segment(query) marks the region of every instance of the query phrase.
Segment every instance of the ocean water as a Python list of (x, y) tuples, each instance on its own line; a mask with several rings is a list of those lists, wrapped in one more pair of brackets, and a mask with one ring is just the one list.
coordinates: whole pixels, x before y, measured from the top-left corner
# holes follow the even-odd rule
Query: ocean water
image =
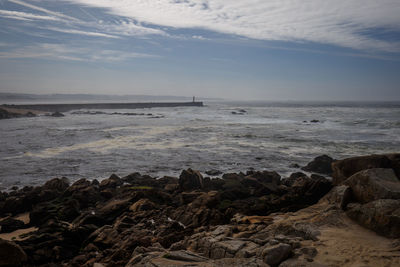
[[(251, 169), (260, 170), (273, 170), (285, 176), (300, 169), (293, 167), (294, 162), (302, 167), (318, 155), (326, 154), (337, 159), (366, 154), (400, 152), (400, 103), (307, 103), (303, 102), (271, 103), (253, 102), (221, 103), (211, 102), (202, 107), (189, 107), (122, 110), (98, 110), (97, 114), (90, 114), (84, 110), (67, 112), (65, 117), (58, 118), (42, 116), (37, 117), (0, 120), (0, 189), (4, 190), (13, 186), (38, 185), (51, 178), (66, 176), (72, 181), (80, 178), (97, 179), (107, 178), (113, 173), (122, 176), (135, 172), (161, 177), (165, 175), (179, 176), (181, 170), (190, 167), (201, 171), (216, 170), (224, 172), (244, 172)], [(139, 113), (139, 115), (127, 115), (122, 113)], [(311, 123), (312, 119), (320, 122)]]

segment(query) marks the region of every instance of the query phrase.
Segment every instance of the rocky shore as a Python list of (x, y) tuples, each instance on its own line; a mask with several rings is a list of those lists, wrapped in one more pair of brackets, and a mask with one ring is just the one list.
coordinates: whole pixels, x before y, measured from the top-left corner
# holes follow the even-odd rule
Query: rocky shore
[(204, 177), (197, 171), (191, 169), (183, 170), (179, 178), (166, 176), (159, 179), (137, 173), (133, 173), (125, 177), (113, 175), (102, 181), (82, 179), (70, 184), (67, 178), (53, 178), (40, 187), (26, 187), (8, 192), (0, 192), (0, 266), (239, 266), (355, 266), (400, 266), (400, 154), (362, 156), (336, 161), (327, 156), (318, 157), (302, 169), (310, 174), (299, 172), (283, 178), (277, 172), (263, 171), (250, 171), (246, 173), (226, 173), (215, 179)]

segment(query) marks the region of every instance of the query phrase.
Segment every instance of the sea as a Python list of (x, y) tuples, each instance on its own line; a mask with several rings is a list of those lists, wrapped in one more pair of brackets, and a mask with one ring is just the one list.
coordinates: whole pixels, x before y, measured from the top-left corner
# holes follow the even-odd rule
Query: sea
[(102, 180), (114, 173), (120, 177), (136, 172), (154, 177), (173, 176), (178, 177), (181, 171), (188, 168), (199, 170), (205, 177), (207, 171), (234, 172), (245, 172), (249, 170), (262, 170), (277, 171), (283, 178), (298, 171), (315, 157), (325, 154), (337, 159), (367, 154), (400, 152), (400, 102), (367, 103), (363, 102), (205, 102), (203, 107), (183, 107), (119, 110), (82, 110), (66, 112), (64, 117), (55, 117), (43, 116), (0, 120), (0, 190), (8, 190), (12, 187), (37, 186), (54, 177), (67, 177), (72, 182), (81, 178)]

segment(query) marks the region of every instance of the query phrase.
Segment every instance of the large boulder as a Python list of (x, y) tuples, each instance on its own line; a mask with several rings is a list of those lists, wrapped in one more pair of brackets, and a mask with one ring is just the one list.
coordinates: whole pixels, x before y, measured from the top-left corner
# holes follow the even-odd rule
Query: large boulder
[(400, 152), (395, 154), (377, 155), (373, 155), (354, 157), (336, 161), (332, 163), (332, 169), (333, 171), (332, 176), (334, 185), (338, 185), (354, 174), (362, 170), (376, 168), (392, 168), (396, 174), (399, 179), (400, 175)]
[(352, 197), (351, 189), (349, 186), (345, 185), (341, 185), (335, 187), (326, 195), (322, 198), (320, 202), (327, 202), (327, 203), (332, 205), (339, 209), (345, 209), (348, 203), (351, 201)]
[(400, 182), (397, 178), (393, 170), (391, 169), (376, 168), (374, 169), (369, 169), (358, 172), (346, 180), (345, 184), (351, 187), (352, 193), (354, 197), (358, 202), (365, 203), (375, 200), (382, 199), (400, 199)]
[(378, 233), (385, 236), (392, 238), (400, 238), (400, 200), (390, 199), (380, 199), (364, 204), (356, 203), (352, 203), (348, 205), (346, 213), (349, 217), (357, 222), (361, 225)]
[(14, 267), (22, 266), (27, 260), (27, 256), (25, 252), (23, 251), (21, 247), (13, 242), (5, 241), (7, 240), (0, 239), (0, 267), (11, 267), (16, 266)]
[(183, 170), (179, 178), (179, 188), (184, 191), (189, 191), (203, 188), (203, 177), (200, 173), (199, 171), (193, 170), (189, 168), (188, 170)]
[(302, 170), (310, 172), (314, 172), (322, 174), (331, 175), (332, 173), (332, 169), (331, 165), (333, 161), (335, 160), (330, 157), (326, 155), (322, 155), (315, 158), (309, 163), (305, 166), (301, 168)]

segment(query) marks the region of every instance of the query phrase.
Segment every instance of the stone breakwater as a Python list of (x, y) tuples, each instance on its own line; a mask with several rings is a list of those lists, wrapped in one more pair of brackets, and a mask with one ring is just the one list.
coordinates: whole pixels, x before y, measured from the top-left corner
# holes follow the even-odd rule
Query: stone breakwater
[(73, 110), (86, 109), (135, 109), (144, 108), (167, 107), (180, 107), (195, 106), (202, 107), (204, 102), (195, 102), (154, 102), (132, 103), (95, 103), (73, 104), (41, 104), (19, 105), (3, 105), (3, 107), (8, 108), (18, 109), (33, 110), (49, 112), (65, 112)]
[[(55, 178), (38, 187), (26, 187), (9, 192), (0, 192), (0, 266), (237, 266), (400, 266), (400, 189), (399, 172), (400, 154), (368, 156), (335, 161), (326, 156), (318, 157), (303, 168), (309, 172), (320, 172), (309, 176), (300, 172), (283, 179), (277, 172), (261, 171), (250, 171), (246, 173), (225, 173), (218, 179), (210, 179), (191, 169), (183, 170), (179, 178), (167, 176), (159, 179), (137, 173), (122, 177), (114, 175), (102, 181), (82, 179), (70, 184), (67, 178)], [(321, 173), (332, 173), (333, 179), (326, 179)]]

